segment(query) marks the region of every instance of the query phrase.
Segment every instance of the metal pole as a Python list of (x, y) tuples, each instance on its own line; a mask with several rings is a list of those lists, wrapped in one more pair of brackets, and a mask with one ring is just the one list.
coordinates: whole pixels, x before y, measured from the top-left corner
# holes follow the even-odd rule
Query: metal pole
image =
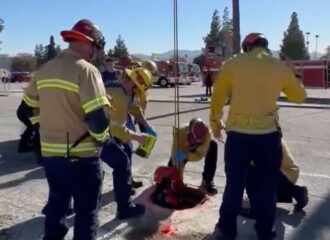
[(306, 32), (306, 38), (307, 52), (308, 58), (310, 58), (309, 47), (309, 43), (310, 43), (308, 39), (308, 38), (310, 34), (310, 32)]
[(239, 0), (232, 0), (233, 19), (233, 50), (234, 54), (236, 54), (240, 53), (240, 23), (239, 4)]
[(179, 85), (179, 80), (178, 75), (180, 70), (179, 68), (179, 64), (178, 43), (178, 7), (177, 0), (174, 0), (173, 3), (174, 7), (173, 11), (174, 19), (174, 65), (175, 85), (175, 90), (174, 88), (175, 94), (175, 126), (177, 129), (177, 141), (179, 147), (180, 145), (179, 133), (180, 125), (180, 103), (179, 105), (180, 100)]
[(318, 45), (318, 41), (319, 35), (315, 35), (316, 41), (315, 52), (314, 56), (314, 60), (316, 60), (316, 57)]

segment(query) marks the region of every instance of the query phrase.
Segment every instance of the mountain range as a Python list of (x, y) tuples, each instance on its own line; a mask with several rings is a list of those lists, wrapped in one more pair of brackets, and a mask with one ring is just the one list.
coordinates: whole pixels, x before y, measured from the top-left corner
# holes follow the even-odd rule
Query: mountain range
[[(201, 54), (203, 52), (200, 50), (179, 50), (179, 56), (182, 57), (187, 57), (188, 62), (192, 62), (194, 58)], [(174, 50), (170, 50), (165, 52), (157, 54), (153, 54), (155, 59), (166, 60), (170, 59), (174, 54)], [(141, 54), (131, 54), (134, 56), (145, 60), (149, 60), (153, 58), (152, 57), (151, 55)]]

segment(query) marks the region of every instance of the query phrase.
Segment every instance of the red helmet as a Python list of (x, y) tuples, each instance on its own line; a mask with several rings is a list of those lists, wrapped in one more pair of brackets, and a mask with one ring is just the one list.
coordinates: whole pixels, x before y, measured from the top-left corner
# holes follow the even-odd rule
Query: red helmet
[(91, 42), (98, 48), (103, 49), (103, 48), (105, 44), (104, 38), (99, 28), (90, 21), (86, 19), (82, 19), (75, 24), (71, 30), (69, 30), (61, 31), (61, 35), (64, 41), (67, 42), (74, 40), (86, 42)]
[(242, 48), (244, 52), (248, 52), (248, 45), (252, 45), (253, 44), (258, 40), (263, 40), (265, 45), (265, 48), (268, 48), (268, 41), (266, 37), (261, 33), (254, 32), (249, 34), (248, 34), (243, 41), (242, 46)]
[(194, 118), (190, 121), (189, 126), (188, 140), (191, 145), (197, 145), (202, 144), (205, 140), (209, 132), (209, 128), (208, 127), (203, 121), (201, 118)]
[(119, 62), (123, 64), (123, 65), (127, 65), (134, 64), (135, 61), (134, 60), (131, 56), (128, 55), (120, 57)]

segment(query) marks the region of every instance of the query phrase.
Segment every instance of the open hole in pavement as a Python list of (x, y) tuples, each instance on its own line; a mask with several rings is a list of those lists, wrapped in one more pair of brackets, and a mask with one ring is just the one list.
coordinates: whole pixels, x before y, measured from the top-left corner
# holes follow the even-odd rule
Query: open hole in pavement
[(181, 210), (195, 207), (205, 202), (207, 198), (205, 193), (199, 189), (191, 187), (185, 186), (180, 187), (179, 189), (174, 187), (169, 178), (163, 178), (161, 183), (156, 184), (154, 191), (151, 195), (151, 200), (153, 203), (166, 208)]

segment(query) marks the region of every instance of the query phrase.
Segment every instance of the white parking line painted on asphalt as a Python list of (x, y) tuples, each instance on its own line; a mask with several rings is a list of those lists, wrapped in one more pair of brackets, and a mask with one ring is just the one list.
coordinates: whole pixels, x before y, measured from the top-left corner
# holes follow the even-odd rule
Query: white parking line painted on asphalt
[(323, 174), (308, 173), (300, 173), (300, 175), (312, 177), (325, 178), (330, 179), (330, 176)]

